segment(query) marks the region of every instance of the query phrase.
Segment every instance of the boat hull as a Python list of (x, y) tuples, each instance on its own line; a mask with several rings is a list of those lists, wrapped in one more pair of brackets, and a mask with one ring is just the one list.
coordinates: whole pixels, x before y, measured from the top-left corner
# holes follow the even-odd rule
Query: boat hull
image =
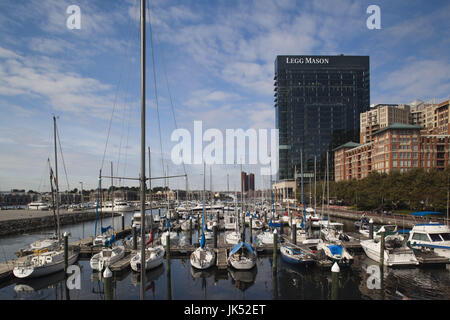
[[(41, 277), (58, 272), (63, 271), (64, 269), (64, 259), (62, 260), (48, 265), (37, 267), (15, 267), (13, 270), (13, 274), (18, 278), (34, 278)], [(78, 258), (78, 253), (74, 253), (69, 256), (68, 263), (70, 265), (74, 264)]]
[[(403, 250), (396, 254), (391, 254), (385, 250), (384, 251), (383, 260), (384, 258), (384, 264), (391, 267), (396, 266), (405, 266), (418, 265), (419, 263), (415, 257), (412, 250)], [(372, 260), (379, 262), (380, 258), (380, 243), (375, 243), (371, 240), (365, 240), (361, 242), (361, 246), (368, 257)]]

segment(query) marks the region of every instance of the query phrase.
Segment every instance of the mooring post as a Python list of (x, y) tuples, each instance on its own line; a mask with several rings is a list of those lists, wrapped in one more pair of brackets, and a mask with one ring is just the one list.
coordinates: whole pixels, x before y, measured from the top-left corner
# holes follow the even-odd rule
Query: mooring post
[(297, 228), (296, 224), (292, 224), (292, 229), (291, 227), (292, 233), (292, 240), (295, 245), (297, 244)]
[(380, 235), (380, 260), (379, 265), (380, 263), (380, 269), (383, 269), (384, 265), (384, 249), (385, 237), (385, 233), (383, 230)]
[(137, 250), (137, 235), (136, 228), (134, 225), (132, 228), (133, 247), (133, 250)]
[(170, 272), (170, 238), (169, 233), (167, 233), (166, 238), (166, 249), (165, 247), (166, 252), (166, 256), (167, 272)]
[(373, 221), (374, 220), (370, 219), (369, 224), (369, 235), (370, 239), (373, 239), (373, 232), (374, 230)]
[(68, 235), (66, 231), (64, 234), (64, 271), (67, 275), (68, 263), (68, 254), (69, 256), (68, 247)]
[(249, 223), (249, 229), (250, 235), (249, 233), (250, 239), (250, 240), (251, 245), (253, 241), (252, 240), (253, 236), (252, 238), (252, 216), (250, 216)]
[(273, 234), (273, 261), (272, 265), (273, 269), (273, 272), (276, 272), (277, 270), (277, 244), (278, 240), (277, 231), (278, 230), (274, 229)]
[(331, 298), (332, 300), (336, 300), (338, 299), (339, 285), (339, 275), (340, 269), (336, 261), (331, 268), (332, 274), (332, 283)]
[(104, 287), (105, 300), (113, 300), (113, 294), (112, 277), (112, 273), (108, 266), (106, 268), (103, 273)]
[(121, 213), (121, 218), (122, 226), (122, 230), (125, 230), (125, 218), (123, 213)]
[(214, 244), (214, 248), (217, 248), (217, 226), (216, 222), (214, 222), (213, 227)]

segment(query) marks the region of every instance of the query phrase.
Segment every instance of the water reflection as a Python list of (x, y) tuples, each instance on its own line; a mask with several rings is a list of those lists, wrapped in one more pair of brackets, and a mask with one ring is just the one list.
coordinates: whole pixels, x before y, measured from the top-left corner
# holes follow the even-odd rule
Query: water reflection
[(229, 268), (229, 273), (232, 279), (232, 283), (233, 283), (235, 287), (242, 291), (242, 299), (245, 299), (245, 291), (251, 287), (255, 282), (255, 281), (257, 274), (257, 268), (256, 266), (249, 270), (237, 270), (233, 268)]

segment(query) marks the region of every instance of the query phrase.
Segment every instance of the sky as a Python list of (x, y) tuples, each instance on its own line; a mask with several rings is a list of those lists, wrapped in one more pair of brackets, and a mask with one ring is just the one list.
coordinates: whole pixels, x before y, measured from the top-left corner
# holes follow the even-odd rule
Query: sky
[[(151, 0), (147, 28), (146, 143), (152, 149), (151, 164), (152, 176), (162, 176), (168, 169), (169, 175), (188, 174), (190, 190), (203, 188), (202, 165), (176, 165), (171, 160), (171, 151), (176, 143), (170, 139), (175, 128), (184, 128), (192, 132), (194, 121), (202, 121), (203, 129), (275, 129), (275, 116), (273, 90), (274, 62), (277, 55), (370, 55), (371, 103), (408, 103), (418, 100), (438, 102), (449, 98), (450, 88), (450, 2), (411, 0), (407, 1), (321, 0), (191, 1)], [(115, 176), (138, 178), (140, 167), (140, 84), (139, 4), (136, 0), (69, 0), (1, 0), (0, 5), (0, 148), (0, 191), (7, 191), (14, 188), (45, 192), (50, 190), (48, 158), (54, 168), (53, 114), (56, 118), (61, 151), (58, 160), (60, 190), (77, 188), (94, 189), (98, 184), (99, 169), (106, 175), (110, 174), (112, 161)], [(227, 174), (230, 191), (238, 187), (239, 165), (215, 165), (212, 171), (213, 190), (227, 190)], [(366, 22), (370, 15), (366, 9), (373, 4), (380, 6), (381, 29), (368, 29)], [(65, 11), (71, 4), (80, 7), (80, 29), (69, 29), (66, 24), (71, 14)], [(259, 165), (249, 165), (244, 163), (242, 170), (255, 173), (256, 188), (267, 188), (270, 178), (259, 175)], [(185, 178), (173, 178), (168, 185), (172, 188), (185, 188)], [(139, 186), (136, 181), (114, 180), (115, 185)], [(210, 188), (209, 165), (206, 171), (206, 188)], [(152, 186), (162, 185), (163, 180), (154, 180)], [(103, 179), (102, 185), (108, 187), (111, 180)]]

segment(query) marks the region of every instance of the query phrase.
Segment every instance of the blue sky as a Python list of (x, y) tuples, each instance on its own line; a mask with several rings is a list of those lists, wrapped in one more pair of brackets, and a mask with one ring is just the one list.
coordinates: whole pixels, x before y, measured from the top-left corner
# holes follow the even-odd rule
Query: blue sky
[[(274, 62), (276, 55), (369, 55), (371, 67), (371, 103), (409, 103), (416, 99), (440, 101), (450, 96), (450, 23), (448, 19), (450, 4), (446, 1), (352, 1), (348, 0), (280, 1), (188, 1), (156, 0), (150, 4), (154, 50), (152, 55), (150, 40), (147, 45), (147, 138), (152, 149), (152, 175), (161, 175), (163, 166), (169, 166), (169, 173), (183, 173), (183, 168), (170, 162), (170, 150), (175, 143), (170, 141), (170, 134), (175, 129), (171, 97), (178, 127), (192, 130), (194, 120), (202, 120), (204, 129), (251, 128), (274, 128), (273, 87)], [(67, 175), (66, 179), (61, 158), (59, 168), (61, 189), (79, 187), (82, 180), (85, 188), (95, 188), (104, 153), (111, 116), (111, 129), (103, 165), (104, 172), (110, 170), (110, 161), (114, 161), (114, 170), (120, 175), (137, 177), (139, 169), (139, 77), (138, 4), (136, 0), (112, 1), (99, 0), (81, 1), (70, 0), (23, 1), (3, 0), (0, 4), (0, 168), (0, 190), (20, 188), (49, 191), (47, 157), (53, 162), (52, 114), (57, 115), (60, 135)], [(226, 189), (226, 175), (230, 174), (230, 189), (235, 187), (238, 168), (231, 166), (215, 167), (213, 174), (214, 189)], [(381, 30), (370, 30), (366, 27), (367, 7), (376, 3), (381, 9)], [(66, 27), (67, 7), (74, 4), (81, 8), (81, 30), (70, 30)], [(190, 188), (202, 188), (201, 165), (185, 166), (190, 176)], [(267, 181), (256, 174), (256, 187), (267, 186)], [(184, 180), (178, 179), (169, 183), (173, 187), (184, 187)], [(243, 170), (257, 172), (255, 167), (245, 166)], [(161, 141), (159, 135), (157, 109), (160, 117)], [(153, 58), (155, 62), (156, 92), (153, 69)]]

